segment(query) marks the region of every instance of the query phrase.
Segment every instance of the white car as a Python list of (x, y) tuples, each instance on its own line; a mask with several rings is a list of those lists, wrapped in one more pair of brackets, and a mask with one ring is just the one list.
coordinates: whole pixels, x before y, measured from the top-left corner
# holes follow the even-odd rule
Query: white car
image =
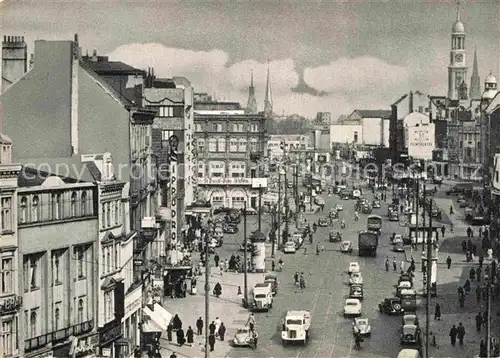
[(353, 324), (353, 330), (354, 334), (358, 333), (362, 335), (367, 336), (371, 335), (371, 327), (367, 318), (355, 318)]
[(336, 206), (336, 210), (339, 211), (343, 211), (343, 205), (341, 204), (337, 204)]
[(399, 243), (403, 243), (403, 238), (401, 234), (396, 234), (394, 237), (393, 241), (392, 239), (392, 244), (394, 245)]
[(360, 267), (358, 262), (350, 262), (348, 269), (348, 272), (349, 274), (358, 273), (360, 272)]
[(353, 250), (353, 245), (351, 241), (344, 241), (340, 244), (340, 248), (341, 252), (347, 253), (351, 253)]
[(363, 285), (363, 278), (361, 273), (359, 272), (355, 272), (353, 273), (352, 273), (349, 279), (349, 284), (352, 285)]
[(284, 253), (295, 253), (296, 251), (296, 243), (292, 241), (289, 241), (285, 244), (284, 249)]
[(397, 289), (411, 289), (412, 287), (412, 283), (409, 281), (400, 281), (397, 287)]
[(243, 328), (238, 328), (232, 341), (232, 345), (238, 347), (245, 347), (251, 345), (251, 333), (249, 328), (247, 327), (241, 327)]
[(349, 298), (345, 300), (344, 311), (344, 316), (357, 316), (361, 315), (362, 305), (361, 306), (361, 301), (358, 299), (355, 299)]

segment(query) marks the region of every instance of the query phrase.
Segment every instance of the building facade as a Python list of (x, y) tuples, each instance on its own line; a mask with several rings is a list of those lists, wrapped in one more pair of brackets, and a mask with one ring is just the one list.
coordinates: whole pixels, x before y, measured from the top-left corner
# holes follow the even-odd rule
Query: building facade
[(238, 103), (208, 102), (197, 102), (195, 106), (194, 121), (195, 129), (196, 149), (198, 156), (198, 184), (203, 193), (204, 199), (208, 200), (216, 207), (225, 207), (242, 208), (246, 201), (248, 206), (257, 207), (259, 188), (267, 188), (267, 179), (257, 180), (264, 177), (264, 167), (262, 163), (267, 147), (267, 137), (265, 129), (266, 116), (259, 114), (245, 114)]
[(309, 137), (306, 135), (270, 135), (267, 144), (266, 156), (271, 160), (280, 160), (283, 158), (284, 152), (290, 152), (294, 150), (305, 150), (309, 149)]
[(5, 92), (9, 87), (20, 79), (28, 71), (28, 56), (27, 45), (24, 40), (24, 36), (4, 36), (2, 44), (2, 65), (1, 69), (2, 77), (0, 92), (1, 93)]

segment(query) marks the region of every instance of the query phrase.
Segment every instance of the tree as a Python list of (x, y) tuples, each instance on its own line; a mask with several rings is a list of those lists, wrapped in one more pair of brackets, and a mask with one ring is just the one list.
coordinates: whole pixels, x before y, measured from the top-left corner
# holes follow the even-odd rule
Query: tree
[(305, 134), (312, 130), (313, 126), (312, 122), (304, 117), (296, 115), (291, 115), (282, 120), (268, 119), (266, 122), (266, 129), (269, 134)]

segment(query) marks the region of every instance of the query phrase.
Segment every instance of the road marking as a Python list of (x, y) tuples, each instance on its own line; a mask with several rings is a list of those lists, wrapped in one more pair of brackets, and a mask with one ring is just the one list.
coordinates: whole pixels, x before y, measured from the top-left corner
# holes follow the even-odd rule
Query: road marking
[[(311, 310), (311, 324), (313, 324), (313, 317), (320, 294), (322, 290), (321, 288), (324, 287), (325, 282), (329, 276), (328, 275), (327, 276), (330, 265), (333, 260), (331, 256), (327, 261), (327, 263), (324, 268), (322, 272), (322, 278), (320, 287), (317, 290), (314, 298), (313, 303)], [(300, 350), (295, 357), (295, 358), (299, 358), (300, 354), (305, 350), (305, 346), (304, 349)]]
[[(348, 353), (346, 357), (346, 358), (350, 358), (352, 352), (353, 342), (353, 337), (351, 337), (349, 341), (349, 348)], [(332, 357), (333, 353), (333, 350), (332, 350), (329, 355), (329, 357)]]

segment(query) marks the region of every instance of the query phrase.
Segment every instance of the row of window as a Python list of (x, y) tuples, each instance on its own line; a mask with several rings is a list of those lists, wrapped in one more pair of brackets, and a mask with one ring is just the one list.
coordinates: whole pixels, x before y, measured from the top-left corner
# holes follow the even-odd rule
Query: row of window
[(2, 352), (4, 357), (9, 357), (16, 354), (19, 348), (18, 343), (18, 335), (19, 329), (17, 316), (12, 318), (2, 320), (1, 325), (0, 338), (0, 352)]
[(184, 117), (184, 107), (183, 105), (181, 106), (158, 106), (152, 107), (158, 109), (158, 116), (161, 117)]
[(120, 199), (114, 201), (106, 202), (101, 204), (101, 229), (106, 229), (117, 226), (121, 224), (123, 220), (123, 204)]
[(207, 131), (218, 132), (224, 132), (228, 131), (233, 132), (259, 132), (259, 124), (233, 123), (227, 124), (227, 130), (225, 125), (221, 123), (210, 123), (206, 124), (196, 123), (195, 126), (195, 132), (203, 132)]
[[(210, 138), (208, 141), (208, 152), (227, 152), (226, 140), (223, 138)], [(247, 152), (247, 143), (248, 143), (246, 139), (240, 138), (242, 139), (229, 139), (229, 152)], [(259, 140), (256, 138), (251, 138), (249, 146), (251, 152), (255, 152), (259, 151)], [(202, 153), (205, 152), (205, 140), (199, 137), (196, 141), (197, 145), (198, 153)]]
[(114, 242), (114, 243), (107, 245), (102, 248), (102, 266), (103, 274), (109, 274), (114, 272), (120, 269), (120, 242)]
[(134, 140), (132, 142), (132, 152), (139, 152), (142, 150), (147, 150), (150, 144), (150, 140), (149, 127), (148, 125), (134, 125), (132, 128), (132, 132)]

